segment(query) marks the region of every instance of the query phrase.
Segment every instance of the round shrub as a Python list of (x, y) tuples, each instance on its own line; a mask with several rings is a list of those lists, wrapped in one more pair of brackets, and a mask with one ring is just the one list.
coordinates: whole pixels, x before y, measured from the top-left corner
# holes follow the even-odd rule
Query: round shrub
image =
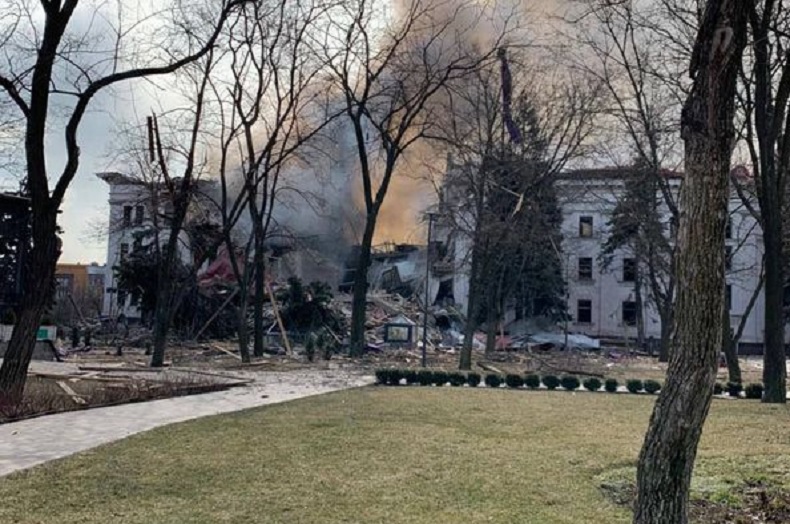
[(392, 370), (386, 369), (379, 369), (375, 371), (376, 383), (379, 385), (385, 385), (389, 383), (390, 371)]
[(605, 390), (610, 393), (616, 393), (618, 389), (619, 385), (618, 381), (616, 379), (610, 378), (605, 380), (604, 385)]
[(520, 375), (514, 374), (507, 374), (505, 378), (505, 383), (508, 388), (521, 388), (524, 383), (524, 379)]
[(399, 386), (403, 377), (403, 372), (398, 369), (391, 369), (389, 376), (388, 384), (394, 386)]
[(564, 389), (570, 391), (574, 391), (580, 387), (580, 381), (578, 377), (572, 375), (568, 375), (561, 378), (561, 384)]
[(654, 394), (661, 390), (662, 386), (660, 382), (653, 380), (646, 380), (644, 383), (644, 390), (649, 394)]
[(740, 394), (743, 389), (742, 384), (737, 382), (727, 382), (726, 389), (729, 396), (737, 398), (740, 397)]
[(751, 383), (746, 386), (745, 390), (745, 395), (747, 399), (762, 399), (764, 388), (761, 383)]
[(481, 380), (481, 375), (477, 373), (471, 372), (473, 373), (468, 373), (467, 378), (466, 376), (467, 384), (471, 387), (476, 387), (480, 384)]
[(485, 383), (488, 387), (497, 388), (502, 384), (502, 378), (497, 374), (488, 374), (485, 378)]
[(589, 377), (583, 381), (583, 385), (585, 389), (592, 392), (600, 390), (602, 386), (601, 382), (598, 378), (594, 377)]
[(542, 377), (542, 382), (545, 387), (550, 390), (554, 390), (560, 386), (560, 379), (553, 375), (547, 375)]
[(433, 384), (436, 386), (442, 386), (446, 385), (449, 380), (449, 376), (447, 372), (441, 371), (433, 371)]
[(714, 386), (714, 395), (721, 395), (724, 391), (724, 387), (720, 382), (716, 382)]
[(416, 379), (418, 383), (422, 386), (430, 386), (433, 382), (433, 373), (428, 370), (422, 370), (417, 373)]
[(629, 392), (635, 394), (640, 392), (644, 389), (644, 385), (641, 379), (631, 379), (626, 382), (626, 387)]
[(412, 385), (418, 382), (417, 375), (417, 370), (407, 369), (402, 371), (403, 377), (408, 385)]
[(539, 376), (535, 374), (531, 374), (526, 376), (524, 380), (524, 384), (529, 388), (534, 390), (540, 388), (541, 381)]
[(454, 387), (459, 387), (464, 385), (467, 381), (466, 376), (461, 373), (457, 372), (448, 373), (448, 377), (450, 385)]

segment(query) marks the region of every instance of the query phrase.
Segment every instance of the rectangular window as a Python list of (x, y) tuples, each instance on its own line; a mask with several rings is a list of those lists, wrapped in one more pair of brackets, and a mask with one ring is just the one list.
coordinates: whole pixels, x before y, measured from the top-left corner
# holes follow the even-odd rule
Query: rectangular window
[(586, 323), (588, 324), (592, 322), (592, 301), (590, 300), (582, 299), (577, 301), (577, 316), (576, 321), (579, 323)]
[(127, 243), (122, 243), (120, 246), (120, 257), (121, 261), (125, 260), (129, 252), (129, 244)]
[(141, 225), (143, 224), (144, 214), (144, 206), (138, 204), (135, 208), (135, 222), (134, 220), (135, 225)]
[(732, 307), (732, 286), (728, 284), (725, 288), (725, 307), (727, 311), (731, 311)]
[(623, 258), (623, 282), (635, 282), (636, 280), (637, 269), (636, 262), (635, 258)]
[(578, 260), (578, 280), (592, 280), (593, 276), (593, 259), (590, 257), (580, 257)]
[(637, 307), (636, 302), (632, 301), (624, 301), (622, 304), (622, 320), (624, 325), (631, 326), (635, 326), (637, 323)]
[(593, 216), (581, 216), (579, 219), (579, 236), (583, 238), (591, 238), (593, 235)]
[(732, 263), (733, 251), (732, 246), (726, 246), (725, 249), (725, 270), (727, 271), (731, 271), (732, 269)]
[(123, 209), (123, 227), (127, 227), (131, 226), (132, 220), (132, 213), (133, 209), (132, 206), (124, 206)]
[(725, 227), (725, 238), (730, 239), (732, 238), (732, 217), (728, 215)]

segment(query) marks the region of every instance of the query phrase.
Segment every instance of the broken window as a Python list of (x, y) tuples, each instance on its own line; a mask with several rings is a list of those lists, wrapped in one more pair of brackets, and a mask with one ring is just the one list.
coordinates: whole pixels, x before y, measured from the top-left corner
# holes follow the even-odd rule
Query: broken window
[(123, 227), (129, 227), (131, 226), (132, 218), (132, 214), (133, 210), (132, 206), (124, 206), (123, 209)]
[(732, 246), (726, 246), (725, 249), (725, 270), (727, 271), (731, 271), (732, 269), (732, 264), (733, 250)]
[(592, 322), (592, 301), (587, 299), (581, 299), (577, 301), (577, 316), (576, 321), (579, 323), (586, 323), (588, 324)]
[(623, 282), (635, 282), (636, 280), (637, 271), (636, 260), (633, 258), (624, 258), (623, 261)]
[(732, 225), (732, 217), (728, 215), (725, 227), (725, 238), (730, 239), (732, 238), (732, 232), (733, 234)]
[(629, 326), (635, 326), (637, 323), (637, 306), (636, 302), (632, 301), (624, 301), (622, 304), (622, 320), (624, 325)]
[(144, 206), (142, 205), (137, 205), (135, 208), (135, 222), (134, 220), (135, 225), (141, 225), (143, 224), (144, 214)]
[(725, 288), (725, 305), (726, 311), (731, 311), (732, 305), (732, 286), (728, 284)]
[(592, 280), (593, 276), (593, 261), (592, 257), (580, 257), (578, 260), (578, 276), (579, 280)]
[(583, 238), (589, 238), (593, 236), (593, 216), (581, 216), (579, 219), (579, 236)]

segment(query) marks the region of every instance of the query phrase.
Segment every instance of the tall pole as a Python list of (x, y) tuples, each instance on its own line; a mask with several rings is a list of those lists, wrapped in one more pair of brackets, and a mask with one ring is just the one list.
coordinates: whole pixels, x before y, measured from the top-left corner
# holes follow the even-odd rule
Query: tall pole
[(427, 367), (427, 337), (428, 319), (429, 297), (429, 287), (431, 252), (432, 225), (434, 217), (434, 213), (428, 213), (428, 235), (426, 253), (426, 267), (425, 292), (423, 318), (422, 355), (422, 366), (423, 368)]

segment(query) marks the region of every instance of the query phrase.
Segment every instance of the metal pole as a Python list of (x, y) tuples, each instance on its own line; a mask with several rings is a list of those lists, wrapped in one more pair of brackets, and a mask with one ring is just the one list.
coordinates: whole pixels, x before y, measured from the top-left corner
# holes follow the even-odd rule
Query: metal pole
[(429, 222), (427, 247), (426, 252), (426, 267), (425, 290), (425, 294), (423, 318), (422, 356), (422, 366), (423, 368), (427, 367), (427, 337), (428, 319), (429, 295), (430, 259), (431, 261), (430, 252), (431, 247), (432, 225), (434, 216), (433, 213), (428, 213)]

